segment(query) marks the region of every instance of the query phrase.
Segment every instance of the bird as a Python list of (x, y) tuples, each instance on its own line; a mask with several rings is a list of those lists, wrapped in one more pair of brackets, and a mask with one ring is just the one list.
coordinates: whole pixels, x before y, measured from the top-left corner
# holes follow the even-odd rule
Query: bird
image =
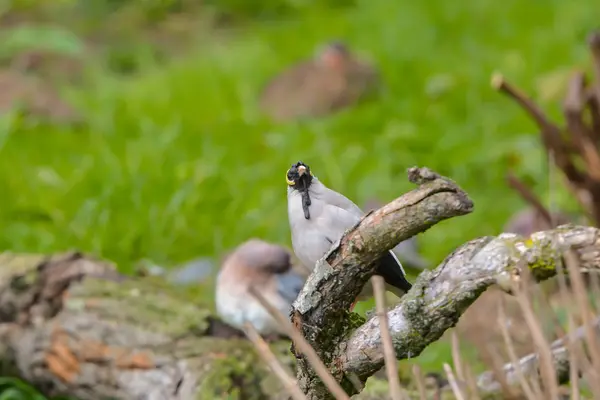
[[(310, 167), (300, 160), (289, 168), (286, 174), (288, 211), (288, 216), (291, 233), (292, 247), (297, 257), (307, 268), (314, 269), (316, 262), (325, 255), (334, 243), (339, 240), (346, 230), (354, 226), (365, 214), (357, 205), (343, 195), (328, 188), (311, 172)], [(389, 250), (378, 260), (375, 274), (382, 276), (386, 283), (386, 289), (400, 297), (411, 289), (412, 285), (406, 280), (406, 274), (402, 265), (393, 251)], [(353, 309), (357, 301), (373, 296), (371, 285), (366, 285), (350, 308)]]
[[(513, 215), (504, 226), (504, 232), (513, 233), (523, 236), (529, 236), (534, 233), (540, 231), (551, 229), (552, 227), (540, 211), (533, 207), (528, 207)], [(562, 212), (552, 212), (551, 215), (553, 224), (557, 226), (574, 222), (574, 218)]]
[(16, 110), (23, 112), (26, 116), (30, 116), (37, 119), (55, 124), (71, 124), (75, 125), (82, 122), (82, 118), (78, 111), (65, 101), (61, 97), (56, 89), (46, 81), (25, 75), (19, 71), (11, 69), (0, 70), (0, 115)]
[(259, 101), (262, 111), (276, 121), (287, 121), (295, 119), (324, 116), (356, 103), (380, 85), (379, 72), (369, 63), (356, 57), (344, 42), (336, 40), (319, 46), (314, 57), (308, 60), (302, 61), (282, 72), (267, 83), (261, 93)]
[(287, 336), (284, 329), (250, 292), (250, 288), (254, 286), (273, 306), (286, 316), (290, 313), (291, 305), (298, 295), (304, 284), (305, 278), (294, 271), (292, 267), (290, 252), (284, 247), (255, 238), (251, 238), (240, 245), (224, 259), (221, 269), (217, 276), (215, 298), (217, 313), (224, 322), (237, 329), (244, 330), (244, 323), (249, 321), (262, 336)]

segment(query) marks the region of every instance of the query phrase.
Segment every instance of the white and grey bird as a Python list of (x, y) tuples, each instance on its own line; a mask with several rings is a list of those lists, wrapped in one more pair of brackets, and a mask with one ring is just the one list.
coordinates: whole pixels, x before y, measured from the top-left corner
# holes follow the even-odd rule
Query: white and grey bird
[[(286, 173), (287, 189), (288, 213), (293, 249), (299, 260), (310, 270), (314, 269), (316, 262), (323, 257), (335, 242), (341, 238), (345, 231), (355, 225), (365, 214), (359, 207), (343, 195), (328, 188), (315, 176), (311, 172), (309, 166), (300, 161), (290, 167)], [(411, 289), (412, 285), (407, 281), (405, 272), (400, 262), (391, 250), (383, 255), (377, 264), (376, 274), (382, 276), (386, 283), (386, 289), (399, 297)], [(358, 297), (357, 301), (372, 296), (372, 287), (367, 283)]]

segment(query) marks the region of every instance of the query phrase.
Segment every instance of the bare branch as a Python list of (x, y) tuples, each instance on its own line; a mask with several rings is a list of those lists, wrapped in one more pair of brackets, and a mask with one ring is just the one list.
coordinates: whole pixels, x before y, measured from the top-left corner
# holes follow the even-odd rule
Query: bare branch
[(536, 209), (538, 213), (542, 216), (549, 226), (554, 226), (553, 221), (552, 215), (542, 203), (536, 195), (513, 173), (509, 171), (506, 177), (508, 183), (510, 187), (517, 191), (522, 198), (528, 203)]
[(581, 72), (576, 72), (570, 80), (566, 97), (564, 101), (563, 108), (568, 129), (578, 150), (587, 165), (586, 169), (590, 177), (596, 181), (600, 181), (600, 157), (594, 135), (591, 130), (584, 122), (583, 116), (585, 101), (585, 75)]
[[(449, 328), (455, 325), (463, 311), (489, 286), (495, 284), (510, 292), (513, 277), (520, 275), (519, 260), (523, 257), (534, 279), (540, 281), (555, 275), (557, 262), (564, 250), (571, 248), (575, 249), (581, 262), (581, 271), (598, 270), (600, 264), (598, 230), (590, 227), (570, 227), (564, 225), (553, 230), (538, 232), (526, 239), (513, 234), (503, 234), (496, 238), (486, 237), (474, 240), (460, 247), (453, 253), (435, 270), (423, 272), (416, 281), (413, 288), (388, 315), (397, 355), (402, 358), (417, 357), (429, 343), (436, 341)], [(381, 340), (375, 320), (371, 319), (357, 329), (340, 350), (344, 350), (339, 363), (344, 371), (351, 371), (360, 376), (368, 376), (381, 367), (384, 362), (376, 350)]]
[(404, 397), (402, 393), (398, 376), (397, 361), (395, 352), (389, 330), (387, 318), (385, 296), (385, 285), (384, 280), (381, 276), (375, 275), (371, 279), (375, 296), (377, 316), (378, 316), (382, 338), (386, 372), (389, 384), (390, 396), (392, 400), (402, 400)]
[(256, 348), (257, 352), (274, 374), (282, 383), (294, 400), (306, 400), (305, 396), (298, 386), (295, 379), (290, 374), (273, 353), (267, 344), (252, 324), (247, 321), (244, 325), (246, 335)]
[(549, 119), (536, 103), (515, 86), (506, 81), (504, 77), (500, 74), (494, 74), (492, 78), (492, 87), (506, 94), (518, 103), (536, 123), (541, 131), (541, 138), (548, 152), (554, 155), (556, 164), (563, 172), (570, 181), (579, 184), (583, 184), (586, 177), (575, 165), (569, 156), (570, 145), (563, 140), (561, 129)]
[(501, 74), (497, 73), (492, 76), (491, 84), (494, 89), (504, 93), (516, 101), (529, 115), (533, 119), (534, 119), (540, 129), (547, 135), (552, 146), (550, 147), (560, 147), (560, 129), (548, 118), (540, 107), (531, 99), (528, 96), (515, 86), (506, 81), (504, 77)]
[(596, 99), (600, 101), (600, 31), (596, 31), (591, 34), (588, 39), (588, 43), (592, 56), (595, 78), (596, 76), (595, 95)]

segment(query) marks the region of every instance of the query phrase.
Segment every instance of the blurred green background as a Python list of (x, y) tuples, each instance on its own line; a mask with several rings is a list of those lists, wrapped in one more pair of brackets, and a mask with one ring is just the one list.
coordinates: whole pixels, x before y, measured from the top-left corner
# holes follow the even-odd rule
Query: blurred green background
[[(545, 199), (549, 185), (546, 161), (535, 126), (516, 105), (490, 87), (490, 75), (497, 70), (529, 93), (553, 116), (558, 116), (565, 82), (574, 66), (590, 70), (585, 37), (599, 24), (597, 1), (513, 0), (428, 1), (334, 0), (320, 2), (305, 0), (145, 1), (137, 0), (26, 1), (4, 1), (0, 7), (0, 60), (5, 71), (22, 52), (41, 51), (76, 59), (77, 74), (59, 66), (43, 78), (80, 112), (83, 124), (75, 126), (49, 123), (5, 109), (0, 120), (0, 249), (21, 252), (54, 252), (74, 248), (113, 260), (127, 273), (143, 258), (168, 267), (199, 256), (217, 257), (252, 236), (290, 246), (284, 174), (291, 164), (302, 159), (325, 184), (361, 204), (374, 196), (385, 203), (412, 188), (406, 178), (406, 168), (425, 165), (457, 181), (474, 198), (475, 211), (467, 216), (443, 222), (419, 237), (424, 257), (436, 264), (459, 244), (478, 236), (499, 233), (510, 215), (524, 206), (516, 193), (508, 189), (504, 176), (511, 167)], [(344, 39), (352, 49), (379, 67), (386, 87), (378, 97), (328, 117), (306, 121), (275, 124), (260, 113), (256, 100), (265, 82), (288, 65), (312, 55), (316, 46), (333, 38)], [(564, 190), (555, 194), (561, 207), (576, 211), (576, 204)], [(439, 359), (434, 348), (422, 356)]]

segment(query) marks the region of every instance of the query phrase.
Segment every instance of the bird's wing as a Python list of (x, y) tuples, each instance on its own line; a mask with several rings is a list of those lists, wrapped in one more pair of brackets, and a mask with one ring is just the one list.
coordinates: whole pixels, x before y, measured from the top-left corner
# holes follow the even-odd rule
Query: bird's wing
[(316, 219), (319, 228), (325, 235), (330, 242), (333, 243), (340, 239), (344, 232), (355, 225), (360, 220), (361, 216), (356, 213), (329, 202), (324, 205), (323, 211)]
[(317, 191), (321, 192), (322, 199), (327, 203), (339, 207), (360, 218), (365, 214), (359, 207), (346, 197), (339, 193), (328, 188), (319, 181), (320, 186)]
[(284, 298), (287, 302), (292, 303), (296, 298), (300, 292), (304, 284), (304, 279), (299, 275), (292, 271), (285, 274), (280, 274), (275, 276), (277, 290), (279, 295)]

